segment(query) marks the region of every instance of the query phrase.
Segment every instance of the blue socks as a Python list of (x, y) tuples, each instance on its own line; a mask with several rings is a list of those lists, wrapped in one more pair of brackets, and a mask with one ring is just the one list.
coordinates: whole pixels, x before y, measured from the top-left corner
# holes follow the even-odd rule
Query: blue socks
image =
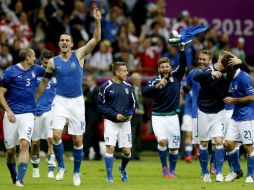
[(222, 168), (224, 160), (225, 153), (224, 146), (222, 145), (216, 145), (215, 156), (216, 173), (216, 175), (220, 173), (222, 173)]
[(170, 172), (175, 171), (176, 165), (178, 158), (178, 150), (171, 151), (170, 149), (169, 154), (169, 160), (170, 166), (169, 170)]
[(121, 171), (125, 171), (127, 165), (130, 159), (131, 155), (131, 153), (127, 158), (123, 153), (122, 156), (122, 160), (121, 167)]
[(167, 151), (167, 147), (161, 147), (158, 143), (158, 151), (160, 158), (162, 166), (163, 167), (168, 167), (167, 162), (167, 158), (168, 152)]
[(199, 149), (200, 149), (199, 152), (199, 159), (202, 170), (202, 174), (205, 175), (203, 174), (208, 174), (209, 172), (207, 167), (208, 165), (208, 152), (207, 147), (202, 147), (200, 144)]
[(20, 163), (18, 166), (18, 173), (16, 179), (20, 181), (23, 181), (27, 168), (27, 163)]
[(247, 176), (251, 176), (253, 179), (254, 165), (254, 150), (253, 152), (249, 154), (247, 161), (247, 167), (248, 173), (247, 171)]
[(53, 144), (53, 147), (57, 162), (58, 162), (58, 167), (61, 168), (65, 168), (63, 155), (64, 153), (64, 147), (62, 141), (61, 141), (57, 144)]
[(73, 151), (74, 161), (74, 173), (80, 173), (80, 168), (83, 157), (83, 145), (79, 147), (75, 147), (75, 145)]
[(16, 168), (16, 163), (7, 163), (8, 168), (11, 175), (11, 177), (14, 183), (16, 180), (16, 175), (17, 177)]
[(231, 167), (233, 167), (233, 172), (236, 172), (237, 173), (241, 170), (239, 161), (238, 150), (240, 149), (234, 149), (234, 150), (230, 152), (227, 154), (228, 158), (228, 160), (230, 168), (231, 173), (232, 171)]
[(108, 178), (112, 178), (113, 176), (112, 177), (113, 163), (113, 154), (105, 153), (105, 158), (104, 156), (105, 162), (107, 173)]

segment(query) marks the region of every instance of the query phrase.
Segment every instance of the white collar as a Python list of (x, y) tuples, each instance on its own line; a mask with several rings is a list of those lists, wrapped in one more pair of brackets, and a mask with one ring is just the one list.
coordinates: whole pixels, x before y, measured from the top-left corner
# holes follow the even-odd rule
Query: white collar
[(234, 79), (240, 74), (241, 70), (238, 68), (233, 78)]
[(22, 63), (18, 63), (17, 65), (16, 63), (17, 67), (18, 67), (22, 70), (26, 71), (26, 69), (20, 64)]

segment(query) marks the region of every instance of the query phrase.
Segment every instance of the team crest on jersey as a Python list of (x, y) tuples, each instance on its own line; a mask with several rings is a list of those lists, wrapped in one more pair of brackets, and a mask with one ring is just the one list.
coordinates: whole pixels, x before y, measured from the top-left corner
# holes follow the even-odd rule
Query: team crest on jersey
[(125, 89), (126, 94), (129, 94), (129, 90), (130, 89), (126, 88)]
[(76, 66), (75, 62), (71, 62), (71, 68), (74, 69), (76, 68)]
[(35, 72), (33, 71), (32, 70), (31, 74), (34, 79), (36, 76)]
[(234, 89), (235, 90), (237, 90), (238, 87), (237, 84), (235, 84)]

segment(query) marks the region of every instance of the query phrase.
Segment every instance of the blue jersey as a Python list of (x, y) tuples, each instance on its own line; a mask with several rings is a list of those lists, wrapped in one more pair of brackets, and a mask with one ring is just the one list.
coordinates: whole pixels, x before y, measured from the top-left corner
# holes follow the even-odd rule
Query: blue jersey
[(200, 70), (202, 69), (197, 68), (192, 70), (191, 70), (187, 76), (187, 78), (186, 83), (190, 86), (192, 87), (192, 116), (193, 118), (197, 118), (198, 103), (197, 102), (198, 97), (200, 89), (200, 85), (199, 82), (198, 82), (194, 80), (194, 76), (203, 71)]
[[(253, 96), (254, 94), (254, 86), (251, 78), (250, 75), (243, 71), (242, 72), (239, 68), (236, 73), (234, 78), (232, 82), (232, 87), (233, 97), (240, 98), (248, 96)], [(254, 102), (250, 102), (246, 103), (235, 103), (235, 106), (232, 117), (235, 121), (239, 121), (254, 120)]]
[(7, 102), (9, 106), (14, 114), (33, 113), (34, 113), (36, 104), (35, 103), (35, 95), (37, 88), (37, 77), (41, 77), (44, 74), (45, 70), (41, 67), (37, 65), (33, 65), (32, 67), (27, 70), (23, 70), (25, 69), (19, 64), (17, 64), (6, 69), (6, 70), (3, 77), (2, 82), (3, 83), (5, 88), (7, 88), (6, 97)]
[[(42, 114), (51, 110), (53, 100), (56, 94), (56, 80), (55, 78), (51, 78), (50, 82), (49, 82), (47, 87), (46, 89), (40, 97), (36, 104), (35, 115), (42, 115)], [(41, 81), (41, 78), (38, 78), (38, 83), (42, 82)]]
[(200, 89), (198, 99), (198, 107), (202, 112), (207, 113), (217, 113), (220, 111), (224, 109), (225, 104), (223, 100), (228, 94), (228, 89), (232, 79), (228, 78), (223, 74), (223, 76), (219, 78), (213, 77), (211, 74), (212, 71), (216, 71), (216, 68), (214, 66), (204, 69), (202, 72), (198, 73), (194, 76), (194, 80), (200, 83)]
[(121, 122), (116, 119), (117, 114), (121, 114), (125, 116), (128, 115), (132, 115), (134, 111), (135, 105), (135, 100), (134, 98), (132, 85), (126, 82), (125, 81), (120, 84), (115, 83), (111, 80), (108, 81), (101, 85), (99, 92), (98, 99), (98, 107), (99, 111), (103, 114), (105, 118), (114, 122)]
[(82, 69), (75, 53), (73, 51), (70, 57), (67, 61), (62, 60), (60, 56), (57, 56), (53, 58), (55, 65), (56, 77), (57, 83), (56, 94), (65, 97), (69, 98), (73, 98), (81, 96), (83, 93), (82, 89), (83, 73), (83, 69)]
[(153, 97), (154, 101), (153, 102), (153, 113), (165, 115), (166, 114), (170, 114), (176, 111), (179, 107), (179, 102), (181, 85), (181, 81), (185, 72), (186, 64), (186, 59), (185, 54), (181, 51), (180, 63), (179, 67), (173, 72), (171, 76), (169, 76), (167, 84), (162, 88), (156, 89), (155, 86), (159, 83), (161, 79), (160, 75), (156, 77), (149, 81), (147, 86), (144, 89), (144, 95)]

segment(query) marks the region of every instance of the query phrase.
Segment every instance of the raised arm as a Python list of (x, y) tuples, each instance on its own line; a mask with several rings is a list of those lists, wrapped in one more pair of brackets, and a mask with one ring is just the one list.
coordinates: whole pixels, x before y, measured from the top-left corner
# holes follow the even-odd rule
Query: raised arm
[(87, 55), (91, 52), (101, 39), (101, 14), (97, 7), (93, 11), (93, 16), (95, 20), (95, 28), (93, 36), (93, 38), (89, 40), (87, 44), (80, 48), (76, 50), (76, 55), (79, 60), (81, 60)]
[(183, 48), (182, 50), (181, 48), (180, 53), (180, 61), (179, 65), (174, 72), (180, 81), (181, 80), (182, 80), (183, 77), (185, 73), (186, 67), (186, 56)]
[(50, 80), (53, 75), (54, 67), (54, 63), (53, 58), (51, 58), (48, 63), (46, 71), (44, 75), (44, 77), (40, 84), (39, 85), (35, 96), (35, 100), (38, 101), (38, 100), (43, 92), (44, 92), (47, 87)]

